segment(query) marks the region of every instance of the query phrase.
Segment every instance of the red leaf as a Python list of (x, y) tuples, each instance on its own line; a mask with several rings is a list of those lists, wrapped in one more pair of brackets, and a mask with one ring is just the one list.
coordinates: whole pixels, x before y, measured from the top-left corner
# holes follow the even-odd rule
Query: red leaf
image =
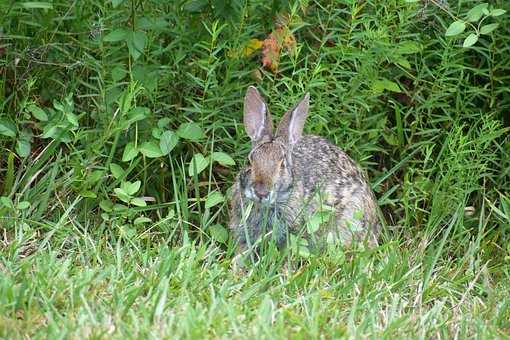
[(272, 32), (263, 42), (263, 46), (262, 53), (263, 57), (262, 62), (263, 66), (269, 68), (273, 73), (277, 73), (278, 69), (280, 54), (281, 47), (278, 43)]
[(263, 41), (263, 45), (262, 53), (263, 57), (262, 61), (263, 67), (269, 68), (273, 73), (277, 73), (280, 59), (281, 48), (285, 48), (289, 53), (294, 53), (296, 46), (296, 40), (294, 36), (288, 27), (278, 27)]

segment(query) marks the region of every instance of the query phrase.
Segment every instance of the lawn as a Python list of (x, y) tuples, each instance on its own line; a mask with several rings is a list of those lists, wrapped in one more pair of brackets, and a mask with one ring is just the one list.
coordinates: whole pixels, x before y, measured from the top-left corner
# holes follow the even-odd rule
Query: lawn
[[(383, 338), (510, 338), (510, 5), (509, 1), (377, 0), (288, 0), (68, 1), (56, 0), (47, 2), (0, 2), (0, 282), (0, 338), (232, 338), (236, 339)], [(323, 136), (346, 151), (365, 170), (378, 201), (385, 226), (377, 248), (333, 246), (320, 254), (293, 247), (278, 251), (274, 247), (243, 271), (231, 269), (235, 245), (227, 227), (229, 187), (244, 164), (251, 145), (242, 125), (243, 97), (248, 85), (257, 85), (277, 118), (309, 91), (311, 104), (305, 133)]]

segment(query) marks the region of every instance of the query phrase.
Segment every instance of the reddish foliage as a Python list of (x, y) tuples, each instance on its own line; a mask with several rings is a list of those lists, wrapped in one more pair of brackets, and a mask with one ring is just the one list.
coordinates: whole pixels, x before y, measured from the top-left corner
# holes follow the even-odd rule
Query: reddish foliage
[(272, 32), (263, 42), (263, 48), (262, 52), (263, 58), (262, 60), (263, 66), (269, 68), (273, 73), (277, 73), (279, 62), (280, 52), (281, 48), (274, 36)]
[(277, 73), (280, 59), (281, 48), (285, 48), (290, 53), (293, 53), (296, 47), (296, 41), (294, 36), (288, 27), (277, 27), (263, 42), (262, 46), (262, 50), (263, 60), (262, 58), (263, 67), (270, 69), (273, 73)]

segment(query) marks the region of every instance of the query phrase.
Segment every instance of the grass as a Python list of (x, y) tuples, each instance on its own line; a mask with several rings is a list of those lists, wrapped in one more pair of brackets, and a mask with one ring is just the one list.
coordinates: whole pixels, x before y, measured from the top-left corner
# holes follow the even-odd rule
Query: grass
[[(436, 1), (412, 2), (392, 1), (259, 1), (103, 1), (0, 3), (0, 133), (0, 336), (4, 338), (381, 338), (510, 338), (510, 228), (509, 49), (510, 29), (508, 13), (487, 20), (501, 25), (489, 35), (481, 35), (474, 47), (462, 48), (462, 38), (443, 36), (453, 18), (464, 18), (477, 1), (459, 1), (442, 10)], [(294, 251), (270, 252), (243, 274), (230, 269), (234, 246), (226, 230), (228, 189), (251, 147), (241, 124), (242, 98), (249, 84), (256, 84), (269, 100), (274, 115), (279, 116), (308, 90), (311, 94), (311, 113), (305, 131), (326, 137), (343, 148), (366, 169), (386, 222), (380, 246), (373, 250), (333, 248), (323, 254), (304, 257)], [(297, 42), (294, 54), (283, 49), (277, 74), (261, 68), (261, 52), (242, 54), (251, 38), (265, 39), (278, 22), (291, 30)], [(504, 0), (491, 2), (494, 7), (510, 10)]]

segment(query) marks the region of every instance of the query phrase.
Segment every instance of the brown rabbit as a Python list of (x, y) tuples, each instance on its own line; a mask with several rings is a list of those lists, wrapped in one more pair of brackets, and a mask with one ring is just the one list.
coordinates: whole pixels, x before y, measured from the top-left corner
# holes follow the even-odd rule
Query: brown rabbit
[[(321, 137), (309, 135), (302, 136), (303, 128), (309, 109), (309, 93), (301, 101), (284, 115), (275, 133), (273, 133), (272, 119), (266, 104), (255, 87), (249, 86), (244, 101), (244, 121), (245, 129), (252, 142), (252, 149), (248, 156), (249, 163), (238, 175), (233, 187), (230, 210), (230, 226), (239, 244), (238, 252), (242, 252), (255, 244), (263, 235), (270, 234), (280, 247), (285, 245), (289, 234), (300, 235), (320, 246), (325, 241), (338, 240), (346, 246), (355, 240), (366, 241), (369, 246), (376, 246), (380, 225), (377, 213), (377, 203), (369, 185), (357, 165), (344, 151)], [(312, 232), (308, 227), (313, 216), (324, 211), (329, 212), (320, 216), (329, 216), (328, 224)]]

